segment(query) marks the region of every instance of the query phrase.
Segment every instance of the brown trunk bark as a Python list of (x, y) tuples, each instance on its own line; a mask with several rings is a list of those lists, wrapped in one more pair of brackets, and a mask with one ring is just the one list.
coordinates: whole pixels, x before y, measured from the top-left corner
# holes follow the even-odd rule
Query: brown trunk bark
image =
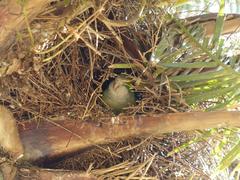
[(14, 160), (16, 160), (22, 156), (24, 152), (23, 151), (23, 147), (20, 139), (19, 136), (18, 130), (16, 125), (16, 121), (12, 114), (8, 109), (3, 106), (0, 106), (0, 147), (1, 147), (11, 155)]
[[(45, 180), (63, 179), (72, 180), (93, 180), (98, 179), (86, 172), (72, 171), (65, 170), (59, 169), (46, 169), (34, 167), (25, 168), (21, 167), (17, 167), (13, 164), (9, 162), (5, 162), (0, 164), (1, 171), (0, 172), (0, 179), (9, 180), (17, 180), (15, 179), (22, 180), (30, 179)], [(0, 161), (2, 160), (1, 158)]]
[[(212, 14), (207, 14), (190, 17), (185, 20), (189, 21), (190, 26), (193, 24), (197, 23), (202, 25), (204, 27), (206, 36), (212, 36), (214, 33), (216, 23), (217, 13), (210, 13)], [(222, 32), (222, 34), (228, 34), (233, 33), (237, 31), (239, 31), (240, 23), (240, 15), (238, 14), (226, 14)]]
[(51, 169), (33, 168), (20, 168), (18, 171), (18, 178), (21, 179), (27, 179), (24, 177), (27, 177), (29, 179), (48, 180), (60, 179), (71, 180), (97, 180), (97, 178), (91, 175), (86, 173), (82, 173), (78, 171), (73, 171), (61, 170)]
[[(187, 113), (175, 113), (146, 116), (124, 116), (115, 118), (115, 123), (104, 124), (100, 126), (96, 124), (88, 122), (80, 122), (62, 121), (50, 122), (46, 121), (39, 125), (32, 122), (23, 124), (25, 125), (20, 127), (20, 136), (25, 149), (25, 157), (27, 160), (34, 161), (39, 160), (48, 161), (67, 154), (75, 152), (87, 147), (111, 142), (121, 139), (135, 136), (157, 135), (163, 133), (175, 132), (192, 130), (224, 127), (229, 126), (233, 127), (240, 126), (240, 112), (191, 112)], [(109, 118), (109, 122), (114, 120)]]

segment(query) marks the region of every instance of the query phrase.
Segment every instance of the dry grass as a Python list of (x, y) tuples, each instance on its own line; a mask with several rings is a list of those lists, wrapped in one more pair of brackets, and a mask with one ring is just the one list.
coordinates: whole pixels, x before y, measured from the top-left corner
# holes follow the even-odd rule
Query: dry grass
[[(206, 150), (207, 143), (201, 143), (185, 152), (177, 153), (172, 156), (168, 156), (168, 152), (172, 151), (176, 147), (193, 137), (193, 134), (177, 133), (170, 134), (160, 137), (136, 138), (102, 146), (108, 151), (104, 151), (98, 148), (94, 148), (61, 160), (58, 162), (47, 167), (51, 167), (79, 170), (85, 170), (98, 177), (104, 179), (104, 178), (135, 179), (147, 178), (152, 179), (157, 179), (190, 178), (191, 176), (209, 179), (210, 171), (216, 167), (216, 163), (207, 158), (211, 152)], [(213, 167), (203, 170), (204, 165), (208, 165)], [(207, 156), (203, 157), (203, 153)]]

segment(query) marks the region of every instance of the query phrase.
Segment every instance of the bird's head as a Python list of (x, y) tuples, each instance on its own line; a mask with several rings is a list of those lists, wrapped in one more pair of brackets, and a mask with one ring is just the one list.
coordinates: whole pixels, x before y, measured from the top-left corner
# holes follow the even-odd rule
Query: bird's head
[(130, 81), (122, 77), (117, 77), (112, 83), (112, 88), (113, 90), (117, 90), (121, 87), (125, 85), (126, 85), (127, 81), (128, 82)]

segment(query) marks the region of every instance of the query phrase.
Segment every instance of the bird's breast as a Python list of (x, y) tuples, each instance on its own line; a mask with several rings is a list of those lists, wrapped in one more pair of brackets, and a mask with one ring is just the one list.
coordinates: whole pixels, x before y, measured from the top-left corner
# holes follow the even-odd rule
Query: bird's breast
[(109, 105), (112, 109), (121, 109), (128, 106), (133, 104), (135, 102), (135, 98), (134, 93), (129, 90), (126, 86), (122, 86), (116, 89), (110, 89), (104, 93), (104, 99), (105, 103)]

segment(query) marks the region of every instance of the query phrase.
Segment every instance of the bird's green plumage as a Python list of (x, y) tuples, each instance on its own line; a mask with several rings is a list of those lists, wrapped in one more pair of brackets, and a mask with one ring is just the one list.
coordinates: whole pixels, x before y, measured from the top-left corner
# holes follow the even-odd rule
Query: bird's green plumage
[(124, 108), (133, 105), (136, 101), (134, 92), (129, 89), (126, 85), (125, 83), (126, 83), (124, 79), (120, 77), (117, 77), (115, 80), (110, 83), (108, 87), (103, 93), (103, 99), (104, 103), (110, 107), (115, 114), (116, 114), (120, 113), (123, 109)]

